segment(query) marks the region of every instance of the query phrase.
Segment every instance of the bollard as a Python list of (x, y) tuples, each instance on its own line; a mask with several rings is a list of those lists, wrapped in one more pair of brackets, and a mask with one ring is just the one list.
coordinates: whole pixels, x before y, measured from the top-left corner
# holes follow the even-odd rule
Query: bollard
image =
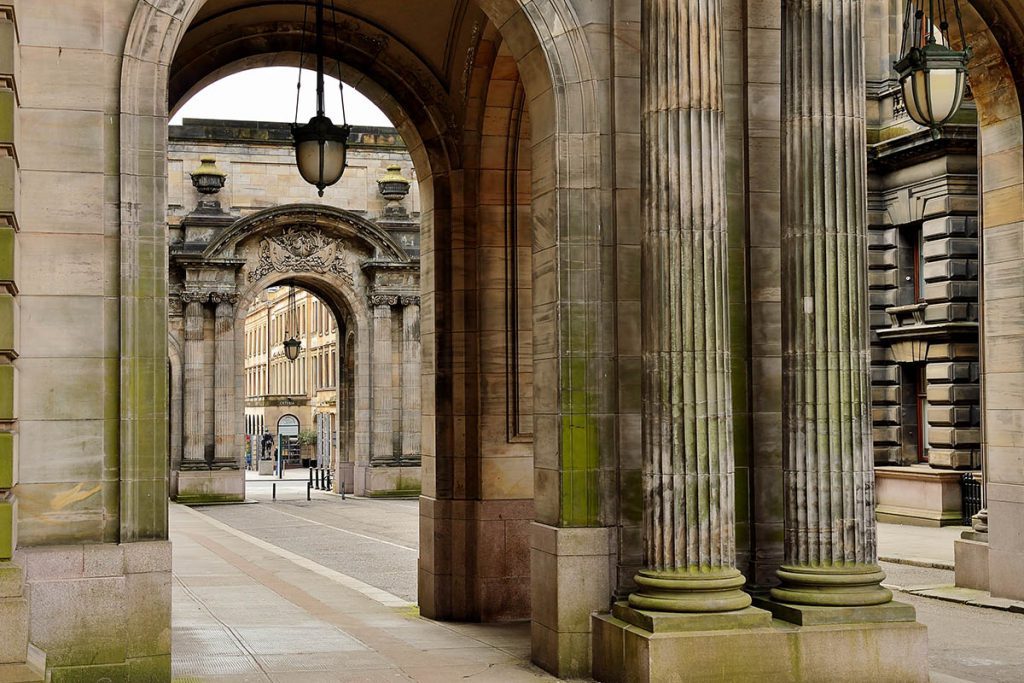
[(272, 484), (272, 500), (276, 500), (276, 482)]
[(312, 483), (308, 483), (307, 486), (307, 501), (311, 501), (311, 495)]
[(314, 480), (314, 468), (311, 467), (309, 471), (309, 484), (312, 485)]
[(345, 500), (345, 480), (342, 478), (340, 482), (340, 489), (342, 500)]

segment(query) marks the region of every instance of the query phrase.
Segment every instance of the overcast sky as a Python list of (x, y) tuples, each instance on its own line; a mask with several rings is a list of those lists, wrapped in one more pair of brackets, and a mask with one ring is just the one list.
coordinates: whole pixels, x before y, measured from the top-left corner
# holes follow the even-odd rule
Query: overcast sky
[[(171, 125), (180, 125), (183, 118), (205, 118), (254, 121), (292, 122), (295, 117), (295, 97), (298, 72), (294, 67), (267, 67), (240, 72), (209, 85), (189, 100), (171, 121)], [(350, 87), (344, 87), (347, 123), (357, 125), (392, 126), (386, 116), (364, 96)], [(299, 110), (299, 122), (305, 122), (315, 114), (315, 73), (304, 69)], [(341, 124), (340, 101), (337, 79), (326, 77), (325, 86), (327, 115), (337, 124)]]

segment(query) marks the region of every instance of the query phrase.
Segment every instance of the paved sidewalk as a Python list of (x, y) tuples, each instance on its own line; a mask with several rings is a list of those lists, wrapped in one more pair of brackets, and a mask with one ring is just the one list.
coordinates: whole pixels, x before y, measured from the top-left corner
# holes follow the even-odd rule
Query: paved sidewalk
[(882, 523), (877, 523), (878, 558), (883, 561), (952, 570), (954, 565), (954, 541), (960, 537), (961, 532), (970, 528), (961, 526), (927, 527)]
[(225, 525), (197, 511), (171, 504), (170, 520), (174, 567), (173, 600), (173, 664), (175, 681), (326, 683), (393, 681), (434, 681), (446, 683), (470, 677), (475, 681), (513, 682), (555, 680), (529, 663), (529, 625), (442, 624), (419, 618), (415, 606), (400, 598)]

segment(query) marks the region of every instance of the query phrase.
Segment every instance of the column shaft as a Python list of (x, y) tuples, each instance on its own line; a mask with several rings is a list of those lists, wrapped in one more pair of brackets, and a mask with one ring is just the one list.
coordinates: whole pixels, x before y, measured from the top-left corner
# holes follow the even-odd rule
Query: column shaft
[(870, 415), (870, 362), (868, 328), (865, 108), (861, 0), (792, 0), (784, 5), (784, 52), (782, 148), (783, 343), (785, 563), (778, 573), (783, 585), (772, 591), (773, 598), (785, 602), (826, 605), (864, 605), (886, 603), (892, 594), (878, 585), (884, 576), (876, 564), (872, 449)]
[(215, 312), (215, 456), (218, 461), (240, 460), (241, 454), (235, 451), (235, 364), (234, 307), (230, 299), (222, 299), (217, 303)]
[(419, 334), (420, 322), (419, 297), (404, 298), (403, 319), (402, 393), (402, 422), (401, 426), (402, 456), (404, 461), (419, 461), (421, 454), (420, 434), (421, 430), (421, 411), (420, 342)]
[(371, 300), (373, 307), (373, 343), (371, 356), (373, 420), (372, 425), (371, 464), (385, 464), (393, 461), (395, 455), (393, 422), (392, 307), (395, 302), (392, 297), (374, 296)]
[(184, 397), (184, 461), (204, 462), (205, 432), (204, 360), (203, 356), (204, 332), (204, 307), (200, 300), (193, 298), (187, 300), (185, 311), (184, 349), (183, 353)]
[(642, 310), (642, 390), (645, 565), (636, 578), (639, 589), (628, 600), (634, 608), (663, 611), (700, 612), (741, 609), (750, 605), (750, 597), (740, 590), (745, 580), (735, 568), (733, 450), (727, 296), (727, 245), (724, 165), (725, 160), (720, 9), (719, 0), (644, 0), (642, 7), (642, 100), (641, 104), (642, 196), (644, 214)]

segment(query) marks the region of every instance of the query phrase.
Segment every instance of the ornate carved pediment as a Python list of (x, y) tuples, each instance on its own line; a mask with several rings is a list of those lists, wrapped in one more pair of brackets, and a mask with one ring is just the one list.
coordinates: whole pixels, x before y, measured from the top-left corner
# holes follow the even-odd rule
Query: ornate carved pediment
[(248, 281), (254, 282), (273, 272), (313, 272), (321, 274), (331, 273), (342, 278), (351, 285), (353, 281), (352, 274), (343, 261), (344, 244), (326, 235), (318, 228), (300, 227), (302, 228), (289, 228), (277, 235), (264, 238), (260, 243), (258, 264), (248, 275)]

